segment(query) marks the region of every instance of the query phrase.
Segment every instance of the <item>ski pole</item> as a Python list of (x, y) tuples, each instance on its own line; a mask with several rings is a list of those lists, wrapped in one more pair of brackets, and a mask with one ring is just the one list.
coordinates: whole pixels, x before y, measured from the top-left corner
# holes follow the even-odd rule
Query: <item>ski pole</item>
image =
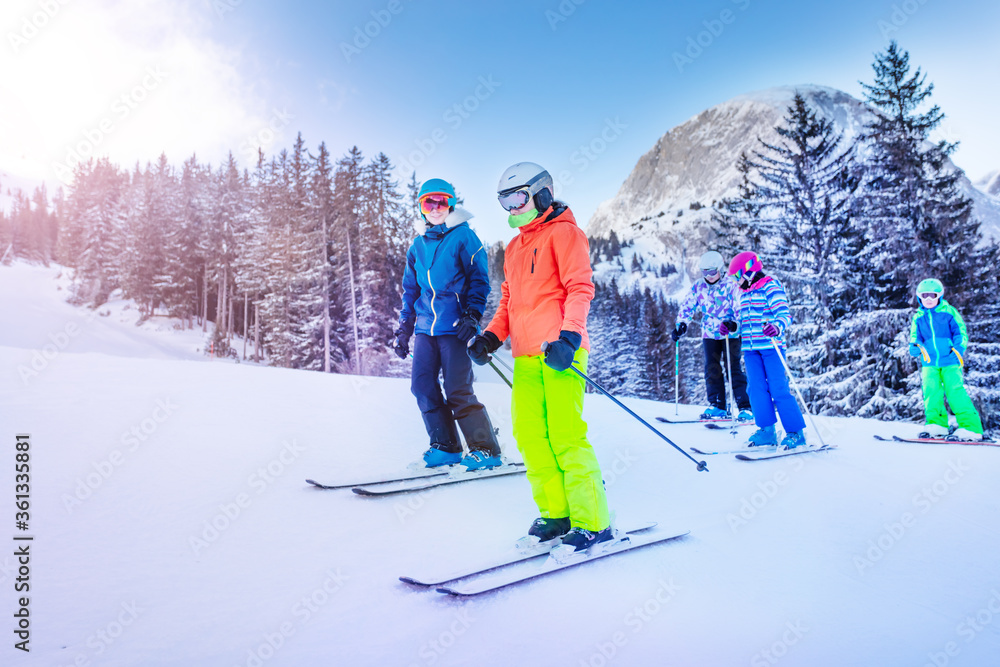
[[(622, 403), (609, 392), (589, 377), (573, 364), (570, 368), (592, 386), (600, 392), (609, 398), (616, 404), (641, 423), (658, 435), (662, 439), (672, 446), (697, 465), (698, 471), (708, 471), (707, 463), (704, 461), (699, 462), (651, 425)], [(542, 350), (544, 351), (548, 343), (543, 343)]]
[(679, 414), (678, 410), (679, 396), (679, 339), (675, 343), (675, 416)]
[(802, 404), (803, 411), (814, 429), (821, 445), (825, 448), (826, 444), (815, 422), (793, 377), (789, 367), (775, 339), (771, 337), (771, 342), (781, 361), (790, 383)]
[(513, 374), (515, 370), (509, 365), (501, 358), (494, 355), (490, 357), (491, 361), (498, 361), (506, 369)]
[(493, 358), (491, 356), (489, 363), (490, 367), (495, 371), (508, 386), (512, 390), (513, 386), (511, 382), (503, 373), (493, 362)]
[(729, 344), (729, 337), (727, 333), (726, 339), (723, 339), (726, 351), (727, 373), (727, 385), (729, 406), (729, 413), (734, 423), (733, 431), (736, 432), (736, 426), (737, 414), (735, 408), (735, 396), (732, 383), (732, 368)]

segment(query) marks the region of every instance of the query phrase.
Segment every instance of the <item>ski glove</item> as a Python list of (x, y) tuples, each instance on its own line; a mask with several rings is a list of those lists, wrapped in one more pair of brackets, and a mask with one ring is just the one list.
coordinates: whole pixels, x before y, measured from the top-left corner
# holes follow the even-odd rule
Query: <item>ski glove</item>
[(732, 333), (735, 333), (738, 327), (737, 322), (730, 320), (725, 320), (720, 323), (719, 329), (719, 333), (723, 335), (727, 336)]
[(545, 363), (556, 371), (565, 371), (571, 366), (575, 352), (579, 347), (582, 341), (581, 334), (574, 332), (564, 330), (560, 332), (560, 337), (555, 341), (543, 344), (544, 356)]
[(501, 343), (494, 333), (490, 331), (486, 331), (482, 334), (472, 339), (467, 351), (470, 358), (478, 365), (486, 365), (490, 360), (490, 355), (500, 347)]
[(767, 336), (772, 337), (776, 337), (780, 335), (780, 331), (777, 326), (772, 323), (768, 322), (763, 326), (762, 333)]
[(919, 346), (915, 344), (909, 344), (909, 355), (918, 358), (922, 357), (922, 352)]
[(393, 350), (398, 357), (405, 360), (409, 353), (409, 347), (408, 342), (411, 335), (402, 328), (400, 328), (393, 332), (394, 340), (392, 346)]
[(454, 324), (457, 328), (456, 335), (461, 342), (468, 343), (478, 332), (479, 323), (482, 316), (479, 312), (473, 309), (468, 309)]
[(672, 340), (676, 343), (686, 332), (688, 327), (686, 322), (678, 322), (675, 329), (672, 333), (671, 331), (671, 336)]

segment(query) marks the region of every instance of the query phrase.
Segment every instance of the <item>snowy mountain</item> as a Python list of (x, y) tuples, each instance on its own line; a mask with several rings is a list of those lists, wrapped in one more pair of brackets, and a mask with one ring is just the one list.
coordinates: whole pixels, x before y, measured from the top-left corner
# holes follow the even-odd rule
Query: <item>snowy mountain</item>
[[(9, 371), (0, 388), (8, 466), (15, 466), (14, 434), (30, 434), (30, 531), (14, 533), (14, 473), (0, 475), (0, 494), (10, 520), (7, 535), (32, 535), (29, 563), (18, 562), (13, 541), (0, 557), (0, 616), (8, 620), (3, 665), (38, 667), (59, 665), (231, 667), (497, 665), (809, 666), (936, 664), (993, 665), (1000, 650), (1000, 581), (997, 577), (1000, 448), (877, 443), (872, 434), (915, 434), (918, 426), (853, 419), (818, 418), (824, 439), (838, 450), (753, 464), (715, 455), (704, 474), (605, 398), (588, 394), (584, 411), (618, 522), (658, 521), (658, 530), (690, 529), (690, 537), (587, 564), (494, 594), (460, 601), (403, 584), (397, 579), (492, 561), (526, 530), (536, 512), (523, 476), (476, 481), (413, 495), (379, 499), (310, 488), (303, 478), (346, 483), (397, 472), (426, 447), (420, 416), (406, 380), (325, 374), (232, 363), (195, 355), (184, 333), (148, 330), (118, 316), (68, 307), (58, 270), (16, 264), (0, 268), (0, 304), (10, 325), (0, 330), (0, 365)], [(511, 435), (509, 390), (487, 369), (475, 388), (492, 413), (508, 455), (518, 458)], [(680, 446), (727, 447), (732, 436), (693, 424), (661, 427)], [(29, 654), (14, 648), (17, 577), (28, 577)], [(646, 418), (675, 414), (674, 406), (627, 398), (628, 405)], [(681, 405), (681, 416), (695, 415), (698, 407)]]
[(995, 197), (1000, 197), (1000, 170), (995, 170), (980, 180), (975, 183), (976, 187), (981, 191)]
[[(773, 127), (780, 123), (796, 92), (801, 93), (810, 106), (844, 132), (847, 141), (859, 134), (873, 113), (864, 103), (839, 90), (815, 85), (779, 87), (739, 96), (709, 109), (664, 134), (648, 152), (641, 157), (615, 197), (601, 204), (587, 225), (590, 237), (607, 237), (613, 230), (621, 241), (634, 240), (637, 250), (654, 265), (665, 264), (688, 269), (665, 282), (668, 292), (678, 289), (696, 267), (697, 259), (712, 243), (705, 223), (710, 220), (712, 202), (737, 194), (739, 179), (736, 164), (740, 153), (758, 148), (757, 138), (774, 139)], [(976, 212), (984, 222), (984, 231), (1000, 238), (1000, 200), (985, 194), (964, 178), (962, 187), (975, 202)], [(597, 266), (598, 279), (616, 274), (612, 268)], [(635, 277), (617, 276), (628, 284)]]

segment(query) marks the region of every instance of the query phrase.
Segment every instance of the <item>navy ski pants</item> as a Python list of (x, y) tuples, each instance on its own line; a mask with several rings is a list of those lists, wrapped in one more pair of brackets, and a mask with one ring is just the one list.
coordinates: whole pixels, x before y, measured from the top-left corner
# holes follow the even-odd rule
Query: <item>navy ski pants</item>
[(732, 338), (717, 340), (704, 337), (703, 342), (705, 361), (704, 371), (707, 397), (709, 404), (723, 410), (727, 410), (727, 394), (725, 377), (726, 357), (726, 343), (728, 339), (730, 355), (729, 356), (732, 367), (732, 385), (735, 402), (739, 410), (750, 409), (751, 403), (746, 391), (747, 381), (741, 367), (741, 338)]
[[(411, 380), (411, 390), (417, 400), (431, 444), (437, 443), (451, 446), (452, 451), (462, 451), (462, 446), (459, 437), (456, 422), (488, 420), (485, 409), (474, 394), (472, 362), (467, 353), (467, 346), (454, 335), (431, 336), (417, 333), (414, 338)], [(439, 374), (443, 374), (444, 396), (439, 379)], [(488, 435), (480, 436), (486, 440), (492, 437), (492, 428)]]

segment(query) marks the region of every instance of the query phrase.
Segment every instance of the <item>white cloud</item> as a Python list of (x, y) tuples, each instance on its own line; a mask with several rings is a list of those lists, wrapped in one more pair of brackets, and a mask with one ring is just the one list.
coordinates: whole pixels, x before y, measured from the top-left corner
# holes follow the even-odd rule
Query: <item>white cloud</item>
[(57, 179), (58, 166), (85, 154), (106, 155), (123, 166), (155, 160), (162, 151), (177, 165), (196, 151), (200, 161), (219, 162), (264, 129), (275, 126), (272, 109), (247, 85), (240, 52), (216, 44), (205, 35), (219, 16), (210, 3), (170, 2), (147, 0), (4, 0), (0, 15), (0, 70), (4, 73), (0, 81), (0, 169), (34, 178)]

